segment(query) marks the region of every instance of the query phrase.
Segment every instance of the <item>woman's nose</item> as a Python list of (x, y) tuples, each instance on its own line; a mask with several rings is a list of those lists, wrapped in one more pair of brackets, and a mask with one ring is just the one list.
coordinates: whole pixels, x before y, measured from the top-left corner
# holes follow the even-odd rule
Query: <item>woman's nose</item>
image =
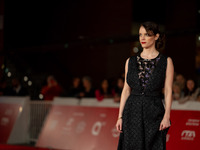
[(145, 36), (143, 35), (141, 35), (141, 39), (145, 39)]

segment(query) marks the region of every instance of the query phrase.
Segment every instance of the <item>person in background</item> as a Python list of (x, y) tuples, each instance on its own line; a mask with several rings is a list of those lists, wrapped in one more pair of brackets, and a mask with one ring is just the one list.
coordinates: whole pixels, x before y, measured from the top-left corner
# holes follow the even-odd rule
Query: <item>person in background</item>
[(124, 71), (121, 75), (121, 76), (124, 80), (125, 77), (125, 75)]
[(200, 91), (199, 94), (198, 93), (196, 101), (200, 102)]
[(8, 88), (8, 92), (4, 95), (13, 96), (25, 96), (29, 95), (29, 94), (26, 88), (22, 86), (18, 78), (16, 77), (12, 79), (12, 87)]
[(72, 86), (69, 90), (68, 94), (66, 95), (69, 97), (78, 97), (78, 96), (81, 91), (81, 82), (79, 81), (81, 81), (79, 77), (74, 77), (72, 82)]
[(177, 72), (175, 70), (174, 73), (173, 82), (177, 81), (176, 80)]
[(114, 90), (111, 89), (109, 85), (109, 83), (107, 79), (104, 79), (101, 83), (101, 87), (95, 91), (95, 95), (98, 101), (101, 101), (105, 98), (112, 98), (113, 97), (115, 93), (114, 94)]
[(182, 92), (180, 87), (178, 83), (175, 81), (173, 84), (172, 91), (173, 93), (172, 94), (173, 100), (179, 100), (184, 97), (184, 92)]
[(117, 86), (115, 87), (114, 92), (115, 93), (114, 96), (114, 102), (120, 102), (121, 94), (123, 89), (124, 83), (124, 78), (123, 77), (119, 77), (117, 81)]
[(1, 80), (0, 83), (0, 96), (7, 95), (8, 91), (7, 84), (5, 80)]
[(78, 98), (79, 96), (79, 98), (86, 97), (95, 97), (95, 90), (92, 86), (92, 82), (90, 77), (88, 76), (84, 76), (82, 80), (83, 86), (83, 88), (79, 94)]
[(188, 79), (186, 82), (186, 87), (184, 95), (184, 98), (179, 100), (179, 103), (184, 103), (188, 101), (192, 101), (191, 100), (193, 101), (196, 100), (198, 95), (200, 91), (200, 90), (199, 86), (198, 88), (197, 85), (193, 79)]
[(185, 83), (186, 85), (186, 81), (183, 75), (181, 74), (177, 74), (175, 78), (175, 83), (176, 81), (177, 85), (178, 83), (182, 93), (183, 91), (184, 93), (185, 87), (186, 89)]
[(54, 100), (52, 99), (56, 96), (60, 96), (60, 95), (62, 92), (63, 91), (61, 87), (58, 83), (54, 77), (54, 76), (51, 75), (47, 77), (47, 85), (43, 87), (42, 86), (41, 93), (43, 95), (43, 99), (46, 100)]

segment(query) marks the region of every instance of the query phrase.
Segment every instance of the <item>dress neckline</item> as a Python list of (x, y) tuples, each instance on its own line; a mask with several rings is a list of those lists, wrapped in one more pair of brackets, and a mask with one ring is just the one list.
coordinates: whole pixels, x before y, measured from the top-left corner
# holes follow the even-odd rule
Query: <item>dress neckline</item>
[(149, 59), (141, 57), (141, 52), (139, 55), (140, 58), (144, 60), (153, 60), (157, 58), (158, 56), (159, 58), (160, 53), (160, 51), (157, 56), (153, 58)]

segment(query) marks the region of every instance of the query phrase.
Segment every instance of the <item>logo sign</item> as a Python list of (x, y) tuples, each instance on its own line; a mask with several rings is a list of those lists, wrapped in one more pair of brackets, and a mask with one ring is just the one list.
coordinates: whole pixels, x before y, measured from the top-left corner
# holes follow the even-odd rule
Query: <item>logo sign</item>
[(181, 139), (184, 140), (194, 140), (195, 136), (196, 136), (195, 131), (189, 130), (183, 130), (181, 134)]

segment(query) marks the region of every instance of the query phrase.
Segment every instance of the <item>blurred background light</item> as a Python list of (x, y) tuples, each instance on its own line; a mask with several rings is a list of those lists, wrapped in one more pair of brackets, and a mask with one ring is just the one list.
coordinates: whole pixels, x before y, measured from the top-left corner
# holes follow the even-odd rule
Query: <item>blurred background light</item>
[(3, 65), (2, 63), (1, 69), (4, 69), (5, 67), (4, 63)]
[(138, 47), (134, 47), (133, 50), (134, 53), (137, 53), (139, 51)]
[(42, 99), (44, 98), (43, 94), (39, 94), (39, 98)]
[(22, 112), (23, 109), (22, 105), (19, 109), (19, 112)]
[(111, 43), (114, 43), (114, 41), (115, 40), (111, 39), (110, 38), (109, 43), (113, 44)]
[(5, 73), (8, 73), (9, 71), (9, 69), (7, 67), (5, 70)]
[(24, 76), (24, 81), (27, 82), (28, 81), (28, 77), (26, 76)]
[(67, 42), (64, 46), (64, 48), (68, 48), (69, 46), (69, 44)]
[(28, 85), (31, 86), (32, 85), (32, 81), (28, 81)]
[(11, 75), (11, 72), (8, 72), (7, 75), (9, 77), (11, 77), (12, 73)]

